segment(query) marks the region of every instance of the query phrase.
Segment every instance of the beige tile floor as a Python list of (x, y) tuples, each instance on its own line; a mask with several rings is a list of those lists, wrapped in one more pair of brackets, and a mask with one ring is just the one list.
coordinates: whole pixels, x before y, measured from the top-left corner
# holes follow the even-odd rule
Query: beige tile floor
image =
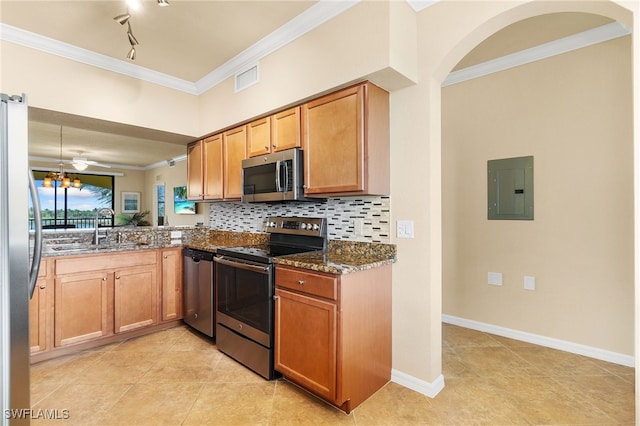
[(443, 325), (443, 367), (446, 387), (436, 398), (432, 399), (394, 383), (388, 384), (348, 415), (320, 401), (284, 380), (268, 382), (217, 351), (212, 343), (184, 327), (174, 328), (120, 343), (33, 365), (31, 371), (33, 409), (68, 410), (69, 418), (65, 420), (36, 420), (33, 425), (263, 425), (339, 424), (362, 425), (634, 425), (634, 369), (449, 325)]

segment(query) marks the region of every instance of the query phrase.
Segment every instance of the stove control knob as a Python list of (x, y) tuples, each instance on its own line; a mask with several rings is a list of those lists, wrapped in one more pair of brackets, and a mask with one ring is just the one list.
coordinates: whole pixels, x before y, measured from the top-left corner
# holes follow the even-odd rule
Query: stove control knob
[(318, 224), (314, 224), (313, 226), (313, 230), (316, 231), (320, 229), (319, 225)]
[(307, 226), (305, 223), (301, 223), (300, 226), (300, 228), (304, 230), (305, 228), (306, 230)]

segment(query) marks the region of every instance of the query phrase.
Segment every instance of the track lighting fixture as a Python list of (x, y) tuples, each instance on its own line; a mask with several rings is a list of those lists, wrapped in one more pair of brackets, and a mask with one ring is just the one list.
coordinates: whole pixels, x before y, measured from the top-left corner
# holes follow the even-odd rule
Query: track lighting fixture
[[(117, 15), (113, 19), (121, 25), (127, 24), (127, 35), (131, 48), (128, 53), (126, 57), (128, 59), (134, 61), (136, 56), (135, 46), (139, 45), (139, 42), (133, 34), (130, 21), (131, 16), (129, 10), (130, 6), (134, 11), (140, 6), (139, 2), (134, 3), (130, 3), (127, 1), (128, 6), (125, 14)], [(169, 0), (157, 0), (157, 4), (162, 7), (170, 6)]]
[(130, 18), (130, 14), (128, 13), (120, 15), (119, 15), (113, 18), (113, 19), (121, 25), (127, 24)]
[(139, 43), (133, 34), (132, 31), (130, 23), (128, 23), (128, 30), (127, 35), (130, 43), (132, 47), (139, 44)]
[(126, 58), (132, 61), (134, 61), (136, 56), (136, 52), (134, 47), (132, 46), (129, 52), (128, 53)]

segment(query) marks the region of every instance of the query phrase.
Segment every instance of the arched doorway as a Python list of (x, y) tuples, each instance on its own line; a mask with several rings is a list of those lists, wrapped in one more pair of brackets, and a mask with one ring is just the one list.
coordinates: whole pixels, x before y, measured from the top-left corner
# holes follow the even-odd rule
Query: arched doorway
[[(434, 111), (441, 111), (438, 107), (441, 103), (441, 96), (438, 85), (443, 81), (447, 73), (454, 68), (455, 64), (485, 38), (512, 23), (531, 17), (543, 14), (572, 11), (598, 14), (622, 21), (632, 26), (633, 17), (631, 11), (612, 2), (584, 3), (580, 2), (570, 3), (531, 2), (524, 5), (514, 7), (491, 16), (480, 24), (472, 31), (462, 36), (458, 42), (444, 57), (429, 83), (429, 108)], [(432, 114), (432, 121), (428, 124), (432, 147), (442, 143), (441, 135), (440, 118), (439, 114)], [(430, 208), (431, 214), (429, 220), (431, 229), (441, 228), (443, 218), (434, 210), (441, 207), (442, 196), (436, 190), (431, 196), (431, 202), (436, 201), (434, 196), (439, 195), (437, 205)], [(435, 166), (430, 173), (432, 187), (441, 185), (440, 175), (441, 169)], [(431, 256), (432, 265), (442, 265), (442, 253), (434, 252)], [(637, 153), (638, 141), (637, 122), (633, 145)], [(634, 104), (637, 104), (638, 97), (637, 78), (635, 84)], [(436, 156), (438, 161), (443, 160), (438, 149), (430, 151)], [(637, 41), (634, 55), (637, 63), (638, 57)], [(436, 159), (432, 156), (429, 164), (434, 165)], [(636, 186), (634, 199), (638, 199), (638, 190)], [(637, 213), (634, 218), (634, 222), (639, 222)], [(638, 236), (633, 244), (637, 247)], [(437, 271), (433, 274), (437, 280)], [(432, 307), (437, 303), (433, 301)], [(638, 35), (633, 35), (636, 40)], [(636, 165), (633, 170), (638, 170)], [(636, 19), (638, 12), (636, 7)]]

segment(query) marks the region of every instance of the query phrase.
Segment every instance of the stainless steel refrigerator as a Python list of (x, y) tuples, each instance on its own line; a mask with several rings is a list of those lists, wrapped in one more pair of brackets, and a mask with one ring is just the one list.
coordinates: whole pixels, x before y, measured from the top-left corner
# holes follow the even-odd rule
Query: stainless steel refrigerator
[[(33, 177), (28, 164), (28, 107), (25, 95), (13, 96), (0, 93), (0, 314), (0, 352), (1, 358), (0, 383), (0, 396), (2, 408), (2, 425), (29, 425), (31, 420), (30, 389), (29, 301), (34, 289), (40, 261), (41, 245), (40, 207)], [(34, 245), (30, 248), (29, 225), (29, 196), (31, 199), (37, 224), (34, 233)]]

